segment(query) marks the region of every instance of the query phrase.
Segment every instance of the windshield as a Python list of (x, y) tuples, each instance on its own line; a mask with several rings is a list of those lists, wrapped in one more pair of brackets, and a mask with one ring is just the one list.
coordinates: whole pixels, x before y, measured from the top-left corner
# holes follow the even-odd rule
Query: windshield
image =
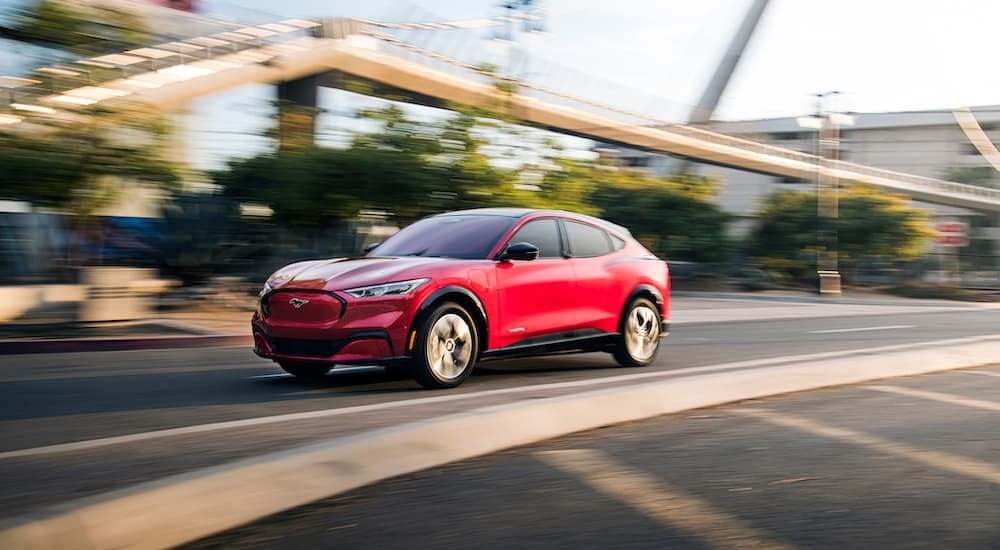
[(439, 216), (423, 219), (401, 230), (369, 253), (370, 256), (415, 256), (444, 257), (464, 259), (485, 259), (490, 250), (504, 232), (512, 226), (518, 218), (498, 215), (469, 214)]

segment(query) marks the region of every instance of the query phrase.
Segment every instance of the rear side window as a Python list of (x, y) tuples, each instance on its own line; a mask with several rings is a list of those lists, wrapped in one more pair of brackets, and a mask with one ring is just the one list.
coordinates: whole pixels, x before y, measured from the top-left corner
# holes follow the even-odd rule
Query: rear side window
[(564, 220), (564, 224), (569, 242), (571, 254), (575, 257), (594, 257), (604, 255), (613, 251), (612, 243), (608, 234), (602, 230), (587, 224)]
[(522, 242), (528, 242), (539, 248), (539, 257), (548, 258), (561, 257), (561, 250), (559, 236), (558, 225), (556, 219), (539, 219), (528, 222), (523, 226), (513, 235), (508, 244), (512, 244)]

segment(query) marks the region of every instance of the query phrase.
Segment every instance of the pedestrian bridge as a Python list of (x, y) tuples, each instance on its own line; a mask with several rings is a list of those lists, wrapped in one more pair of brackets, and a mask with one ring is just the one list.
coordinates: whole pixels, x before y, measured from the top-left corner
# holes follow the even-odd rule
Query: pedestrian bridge
[[(12, 115), (3, 115), (0, 123), (20, 123), (19, 110), (58, 116), (57, 110), (108, 102), (139, 101), (166, 110), (180, 108), (197, 97), (248, 84), (291, 82), (317, 75), (336, 75), (325, 81), (345, 83), (358, 79), (403, 92), (417, 102), (468, 105), (503, 113), (523, 122), (560, 132), (645, 150), (682, 156), (699, 161), (782, 176), (869, 184), (919, 200), (986, 211), (1000, 211), (1000, 191), (833, 160), (690, 126), (660, 120), (614, 105), (606, 104), (521, 80), (514, 80), (400, 40), (379, 23), (350, 20), (310, 21), (294, 19), (276, 23), (230, 29), (217, 33), (75, 62), (72, 67), (49, 68), (52, 75), (92, 67), (88, 85), (58, 90), (56, 75), (47, 83), (48, 95), (38, 94), (38, 80), (0, 77), (13, 96)], [(104, 75), (97, 83), (93, 75)]]

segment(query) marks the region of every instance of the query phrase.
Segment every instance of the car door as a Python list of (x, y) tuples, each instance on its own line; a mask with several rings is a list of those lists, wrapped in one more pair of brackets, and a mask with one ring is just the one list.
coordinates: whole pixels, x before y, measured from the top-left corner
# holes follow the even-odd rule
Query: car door
[(587, 329), (596, 329), (609, 332), (616, 331), (624, 297), (626, 281), (617, 276), (612, 264), (615, 258), (613, 253), (624, 246), (624, 242), (595, 225), (569, 220), (563, 220), (563, 228), (572, 258), (571, 264), (574, 270), (573, 305), (576, 328)]
[(507, 245), (520, 242), (528, 242), (539, 248), (539, 258), (529, 261), (507, 261), (496, 263), (496, 273), (499, 309), (499, 338), (501, 347), (570, 330), (574, 324), (572, 299), (573, 269), (570, 260), (564, 256), (558, 220), (554, 218), (538, 218), (530, 220), (520, 227), (508, 241)]

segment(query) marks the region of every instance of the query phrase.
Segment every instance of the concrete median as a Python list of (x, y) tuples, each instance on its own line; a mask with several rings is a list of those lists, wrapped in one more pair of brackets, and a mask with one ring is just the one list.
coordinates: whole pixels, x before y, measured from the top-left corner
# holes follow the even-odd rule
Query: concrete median
[(766, 368), (674, 378), (656, 382), (472, 410), (464, 413), (365, 433), (180, 475), (68, 503), (0, 524), (0, 549), (22, 549), (65, 547), (108, 548), (163, 548), (191, 541), (285, 510), (382, 480), (451, 462), (598, 427), (719, 404), (866, 381), (1000, 363), (1000, 336), (985, 336), (888, 353), (859, 352)]

